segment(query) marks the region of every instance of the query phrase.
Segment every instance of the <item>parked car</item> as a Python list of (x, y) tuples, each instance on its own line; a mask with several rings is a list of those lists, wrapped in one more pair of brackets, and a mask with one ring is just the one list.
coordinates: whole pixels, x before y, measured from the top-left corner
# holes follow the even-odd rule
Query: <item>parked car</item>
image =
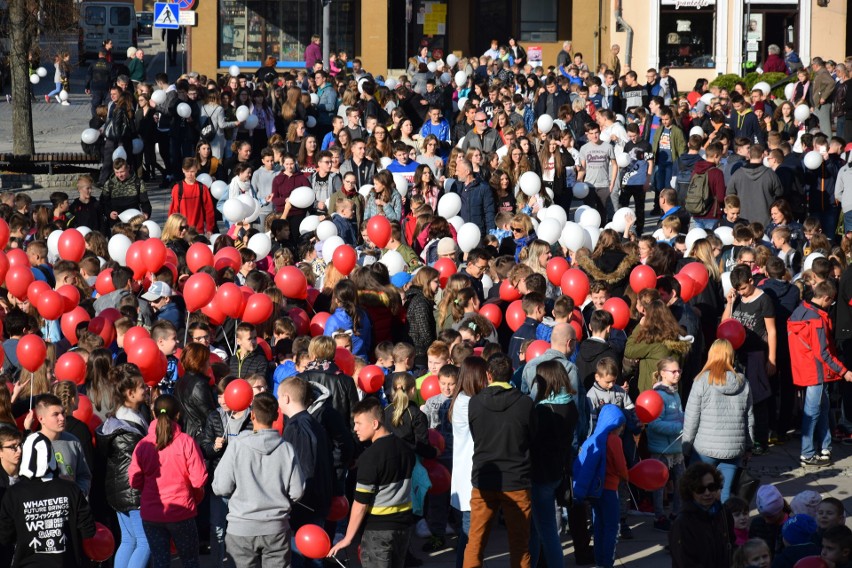
[(152, 36), (154, 16), (153, 12), (145, 11), (137, 13), (137, 27), (139, 36), (145, 35)]

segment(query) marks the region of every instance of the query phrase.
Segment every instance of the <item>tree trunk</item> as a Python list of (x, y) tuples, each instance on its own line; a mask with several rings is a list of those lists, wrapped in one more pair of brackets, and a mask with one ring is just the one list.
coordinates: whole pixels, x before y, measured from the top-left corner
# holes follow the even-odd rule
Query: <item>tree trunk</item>
[(9, 0), (10, 45), (10, 67), (11, 75), (13, 115), (12, 119), (13, 141), (13, 153), (17, 155), (34, 155), (34, 137), (32, 123), (32, 112), (30, 92), (31, 84), (29, 78), (29, 56), (32, 34), (32, 18), (29, 12), (27, 0)]

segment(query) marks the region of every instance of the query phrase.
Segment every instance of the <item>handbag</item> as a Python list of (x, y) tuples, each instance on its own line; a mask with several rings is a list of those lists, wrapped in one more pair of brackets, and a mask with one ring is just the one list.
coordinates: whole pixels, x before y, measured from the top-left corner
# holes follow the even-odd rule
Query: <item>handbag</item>
[(739, 466), (735, 472), (731, 488), (731, 494), (741, 498), (751, 505), (761, 481), (751, 473), (747, 467)]
[(561, 480), (555, 491), (555, 496), (557, 504), (561, 507), (570, 508), (573, 504), (573, 491), (572, 484), (571, 467), (567, 465), (563, 469)]

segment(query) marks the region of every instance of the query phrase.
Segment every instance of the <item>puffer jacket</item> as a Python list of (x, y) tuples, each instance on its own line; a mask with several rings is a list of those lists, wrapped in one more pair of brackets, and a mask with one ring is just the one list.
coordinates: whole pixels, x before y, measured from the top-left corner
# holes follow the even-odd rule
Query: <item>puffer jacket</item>
[(801, 305), (794, 310), (787, 324), (789, 346), (794, 385), (802, 387), (819, 385), (829, 382), (840, 380), (847, 370), (836, 355), (837, 351), (834, 344), (831, 321), (827, 312), (816, 305), (804, 300)]
[(327, 389), (330, 394), (332, 407), (338, 412), (349, 425), (351, 429), (354, 425), (352, 410), (359, 400), (354, 380), (339, 369), (336, 364), (330, 361), (315, 361), (308, 364), (307, 369), (298, 376), (311, 383)]
[(188, 372), (177, 381), (174, 393), (181, 407), (180, 422), (183, 432), (200, 442), (202, 432), (207, 421), (208, 414), (217, 407), (207, 377)]
[(679, 438), (684, 426), (684, 414), (679, 394), (675, 390), (660, 383), (656, 383), (653, 390), (659, 394), (663, 401), (663, 411), (657, 419), (647, 424), (647, 435), (648, 451), (653, 454), (676, 454), (682, 451), (682, 443)]
[[(235, 438), (240, 433), (244, 431), (251, 431), (253, 427), (249, 412), (245, 412), (242, 417), (237, 431), (229, 431), (226, 438), (225, 429), (229, 421), (229, 413), (220, 407), (213, 410), (208, 414), (200, 436), (199, 443), (204, 456), (208, 474), (212, 478), (215, 474), (215, 470), (225, 451), (231, 438)], [(219, 451), (214, 449), (215, 439), (223, 436), (227, 439)]]
[(599, 257), (594, 259), (589, 256), (581, 256), (576, 259), (578, 267), (592, 279), (603, 281), (608, 285), (611, 296), (623, 296), (632, 270), (639, 262), (638, 257), (615, 250), (607, 250)]
[(657, 364), (661, 359), (671, 356), (677, 358), (682, 366), (686, 355), (692, 347), (693, 340), (691, 336), (682, 337), (678, 340), (667, 340), (650, 344), (639, 342), (635, 339), (636, 331), (628, 338), (625, 348), (624, 355), (625, 359), (632, 359), (639, 360), (638, 383), (638, 388), (640, 392), (651, 389), (654, 384), (653, 374), (656, 370)]
[(364, 310), (359, 310), (359, 329), (354, 331), (352, 318), (349, 315), (343, 308), (338, 307), (327, 320), (324, 330), (324, 336), (333, 337), (336, 332), (352, 332), (352, 351), (355, 356), (368, 360), (371, 344), (372, 330), (371, 319)]
[(414, 287), (408, 290), (406, 294), (406, 306), (408, 326), (408, 334), (415, 349), (415, 366), (425, 367), (428, 348), (436, 338), (436, 325), (434, 313), (434, 301), (431, 301), (424, 296), (422, 289)]
[(708, 384), (709, 372), (704, 372), (696, 378), (691, 389), (685, 412), (682, 443), (684, 453), (689, 453), (693, 448), (703, 456), (719, 459), (735, 459), (752, 448), (754, 436), (754, 418), (752, 410), (752, 394), (747, 380), (741, 375), (730, 372), (726, 372), (726, 383), (718, 386)]
[(97, 448), (106, 461), (106, 474), (104, 482), (107, 503), (117, 512), (123, 513), (140, 508), (140, 492), (130, 486), (128, 473), (134, 450), (139, 442), (144, 438), (146, 433), (140, 425), (111, 416), (96, 430)]

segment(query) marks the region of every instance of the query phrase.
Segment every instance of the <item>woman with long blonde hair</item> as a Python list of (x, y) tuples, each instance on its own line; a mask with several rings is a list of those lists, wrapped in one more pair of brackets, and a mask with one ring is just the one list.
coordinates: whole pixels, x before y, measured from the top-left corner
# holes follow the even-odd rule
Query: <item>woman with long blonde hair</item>
[(417, 396), (417, 391), (414, 377), (408, 373), (393, 373), (393, 389), (390, 403), (384, 410), (385, 424), (395, 435), (401, 439), (420, 457), (424, 459), (434, 459), (437, 455), (437, 450), (429, 444), (428, 429), (428, 420), (426, 416), (420, 409), (419, 405), (414, 402)]
[(189, 247), (186, 237), (189, 226), (187, 218), (182, 215), (177, 213), (172, 213), (167, 219), (163, 227), (160, 239), (168, 248), (174, 251), (178, 258), (185, 257)]
[(460, 300), (460, 291), (470, 287), (470, 280), (464, 274), (458, 273), (449, 277), (438, 305), (436, 323), (438, 332), (451, 327), (453, 320), (453, 308)]

